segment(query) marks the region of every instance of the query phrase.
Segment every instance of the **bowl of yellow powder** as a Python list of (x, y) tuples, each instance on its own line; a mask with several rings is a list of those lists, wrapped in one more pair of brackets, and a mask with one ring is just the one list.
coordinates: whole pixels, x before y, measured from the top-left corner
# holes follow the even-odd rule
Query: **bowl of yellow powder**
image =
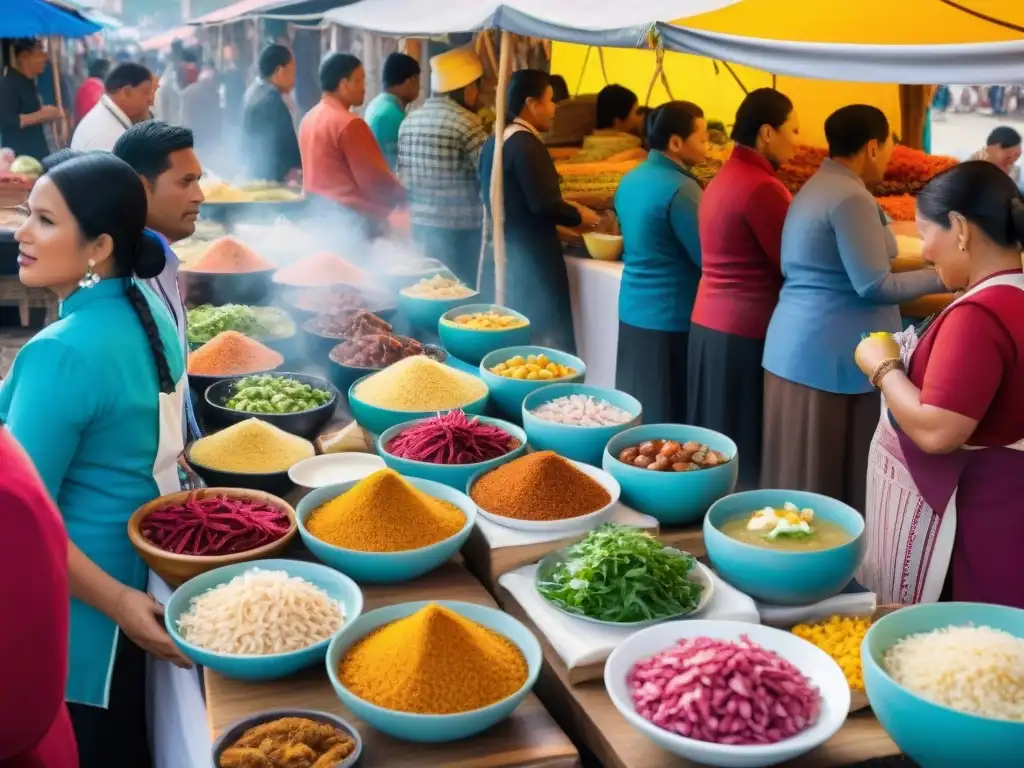
[(251, 418), (195, 441), (188, 446), (185, 452), (186, 461), (209, 487), (252, 489), (282, 496), (294, 487), (287, 471), (295, 464), (316, 454), (312, 443), (257, 418)]
[(361, 583), (394, 583), (414, 579), (440, 566), (456, 554), (468, 538), (476, 519), (477, 507), (464, 493), (438, 482), (416, 478), (407, 478), (390, 469), (381, 469), (359, 480), (329, 486), (310, 492), (296, 507), (300, 537), (313, 555), (323, 562)]
[(538, 639), (519, 621), (496, 608), (456, 601), (401, 603), (372, 611), (349, 623), (331, 642), (327, 656), (327, 671), (339, 699), (354, 716), (378, 730), (406, 742), (448, 742), (470, 737), (506, 719), (532, 690), (543, 659)]
[(425, 418), (460, 408), (468, 414), (481, 414), (487, 405), (489, 394), (488, 386), (477, 376), (456, 369), (422, 355), (404, 359), (378, 372), (359, 379), (350, 387), (348, 395), (351, 412), (356, 422), (369, 432), (378, 435), (399, 424), (416, 419)]

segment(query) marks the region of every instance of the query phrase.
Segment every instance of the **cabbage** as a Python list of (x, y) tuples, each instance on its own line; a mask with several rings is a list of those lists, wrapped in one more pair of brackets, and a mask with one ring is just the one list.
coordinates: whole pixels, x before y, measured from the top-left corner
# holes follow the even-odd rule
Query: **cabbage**
[(20, 156), (13, 161), (10, 167), (11, 173), (32, 176), (40, 176), (43, 172), (43, 168), (40, 162), (34, 158), (29, 156)]

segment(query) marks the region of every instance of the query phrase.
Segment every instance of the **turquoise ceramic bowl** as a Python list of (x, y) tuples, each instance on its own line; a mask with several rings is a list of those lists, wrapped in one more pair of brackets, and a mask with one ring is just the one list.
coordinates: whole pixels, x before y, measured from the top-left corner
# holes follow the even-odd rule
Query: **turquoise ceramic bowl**
[[(375, 435), (380, 435), (392, 427), (406, 422), (429, 417), (441, 412), (446, 412), (455, 409), (447, 409), (440, 411), (419, 412), (409, 411), (397, 411), (374, 406), (359, 399), (355, 393), (360, 384), (374, 374), (370, 374), (355, 381), (348, 390), (349, 407), (354, 420), (367, 431)], [(489, 400), (489, 392), (481, 397), (470, 403), (463, 405), (462, 409), (468, 414), (482, 414)]]
[(537, 679), (542, 662), (541, 648), (535, 636), (518, 620), (498, 609), (460, 601), (433, 601), (502, 635), (517, 646), (523, 654), (528, 667), (527, 679), (522, 687), (512, 695), (487, 707), (451, 715), (426, 715), (384, 709), (357, 697), (341, 684), (337, 674), (340, 663), (348, 649), (375, 629), (411, 615), (427, 605), (428, 600), (394, 605), (369, 612), (344, 628), (334, 639), (328, 651), (326, 663), (331, 682), (340, 700), (355, 717), (374, 728), (399, 740), (415, 742), (450, 742), (470, 737), (487, 729), (507, 718), (528, 695)]
[(904, 607), (880, 619), (870, 627), (862, 644), (861, 655), (866, 692), (873, 712), (884, 729), (902, 751), (919, 765), (929, 768), (1004, 768), (1018, 763), (1024, 744), (1024, 722), (991, 719), (954, 710), (921, 697), (894, 681), (881, 665), (885, 652), (900, 639), (909, 635), (954, 625), (986, 626), (1005, 631), (1019, 638), (1024, 638), (1024, 610), (988, 604), (954, 602), (921, 604)]
[(420, 478), (440, 483), (461, 491), (466, 488), (470, 479), (478, 473), (488, 471), (517, 458), (526, 453), (527, 435), (523, 429), (506, 421), (485, 417), (476, 417), (482, 422), (504, 430), (519, 442), (519, 447), (500, 457), (479, 463), (456, 465), (437, 464), (401, 458), (388, 453), (386, 449), (387, 444), (401, 432), (426, 420), (420, 419), (403, 423), (392, 428), (381, 434), (376, 443), (377, 452), (383, 459), (386, 465), (408, 478)]
[[(529, 344), (531, 331), (528, 317), (511, 309), (494, 304), (470, 304), (457, 307), (443, 314), (438, 322), (438, 334), (443, 347), (454, 356), (472, 365), (478, 365), (487, 354), (498, 349)], [(526, 324), (519, 327), (500, 330), (483, 330), (462, 328), (453, 322), (456, 316), (492, 312), (501, 315), (512, 315)]]
[[(637, 511), (651, 516), (664, 524), (678, 526), (699, 523), (712, 505), (735, 489), (738, 473), (738, 448), (732, 440), (718, 432), (694, 426), (671, 424), (654, 424), (639, 426), (620, 432), (609, 440), (603, 452), (602, 467), (620, 482), (623, 502)], [(696, 441), (730, 457), (730, 461), (717, 467), (691, 472), (654, 472), (617, 461), (617, 456), (624, 449), (653, 439), (669, 439), (681, 442)]]
[[(708, 556), (714, 569), (726, 582), (761, 602), (778, 605), (808, 605), (836, 595), (850, 583), (864, 556), (864, 519), (855, 509), (839, 501), (816, 493), (775, 489), (763, 489), (737, 493), (721, 499), (712, 506), (704, 520), (703, 535)], [(800, 508), (812, 508), (817, 519), (826, 520), (840, 525), (853, 535), (852, 540), (838, 547), (812, 552), (797, 552), (769, 549), (742, 543), (722, 533), (718, 526), (737, 516), (746, 515), (768, 506), (780, 508), (785, 502), (791, 502)]]
[(189, 609), (192, 599), (254, 568), (286, 571), (289, 575), (302, 578), (322, 589), (331, 597), (342, 604), (345, 616), (343, 628), (357, 619), (363, 609), (363, 596), (359, 587), (351, 578), (321, 564), (288, 559), (272, 559), (228, 565), (196, 576), (176, 589), (165, 607), (165, 626), (177, 648), (194, 663), (214, 670), (230, 678), (247, 681), (259, 681), (280, 679), (322, 662), (327, 652), (330, 637), (299, 651), (267, 655), (229, 655), (206, 650), (185, 641), (177, 629), (178, 618)]
[[(502, 348), (489, 353), (482, 358), (479, 369), (481, 378), (488, 385), (494, 404), (504, 417), (516, 423), (521, 423), (523, 399), (534, 391), (556, 383), (583, 383), (586, 373), (586, 366), (580, 358), (554, 349), (538, 346), (515, 346)], [(578, 372), (574, 376), (554, 381), (550, 380), (521, 380), (502, 377), (490, 372), (489, 368), (518, 355), (525, 358), (531, 355), (545, 354), (551, 361), (573, 368)]]
[(404, 291), (399, 291), (398, 296), (399, 311), (406, 317), (413, 328), (423, 330), (436, 331), (440, 318), (449, 311), (473, 301), (479, 294), (475, 291), (468, 295), (452, 299), (439, 299), (421, 298), (409, 295)]
[[(549, 385), (530, 393), (522, 402), (522, 420), (530, 445), (537, 450), (550, 450), (564, 457), (595, 466), (601, 465), (605, 446), (615, 435), (640, 424), (642, 416), (642, 405), (633, 397), (618, 390), (574, 383)], [(531, 411), (552, 400), (572, 395), (582, 395), (605, 401), (630, 413), (633, 417), (630, 421), (620, 425), (595, 427), (567, 425), (546, 421), (534, 415)]]
[(420, 549), (386, 553), (368, 552), (346, 549), (329, 544), (311, 535), (305, 524), (314, 510), (352, 488), (359, 480), (327, 486), (311, 492), (300, 501), (296, 508), (299, 533), (307, 548), (317, 559), (361, 583), (394, 583), (412, 580), (442, 565), (457, 553), (470, 535), (477, 516), (477, 507), (464, 493), (437, 482), (407, 476), (407, 481), (422, 492), (455, 505), (464, 513), (467, 521), (460, 531), (448, 539)]

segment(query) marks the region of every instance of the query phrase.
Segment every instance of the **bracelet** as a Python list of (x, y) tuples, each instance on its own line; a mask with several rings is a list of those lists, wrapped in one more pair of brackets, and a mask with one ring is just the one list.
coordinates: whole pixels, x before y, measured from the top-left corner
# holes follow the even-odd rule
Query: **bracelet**
[(904, 371), (904, 366), (902, 362), (899, 358), (889, 358), (882, 361), (876, 365), (869, 378), (871, 385), (876, 388), (880, 388), (881, 380), (889, 373), (895, 370)]

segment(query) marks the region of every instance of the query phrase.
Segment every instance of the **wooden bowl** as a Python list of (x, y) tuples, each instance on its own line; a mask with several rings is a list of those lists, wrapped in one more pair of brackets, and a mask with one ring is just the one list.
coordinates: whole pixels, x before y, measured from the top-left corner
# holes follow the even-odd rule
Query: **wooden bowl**
[[(215, 487), (175, 493), (162, 496), (144, 505), (135, 511), (128, 522), (128, 536), (137, 552), (147, 565), (172, 587), (177, 587), (195, 576), (222, 566), (278, 556), (286, 548), (297, 533), (297, 521), (295, 509), (279, 497), (261, 491), (233, 488), (219, 488)], [(288, 515), (290, 522), (289, 530), (282, 538), (249, 551), (229, 555), (211, 556), (180, 555), (164, 551), (147, 541), (141, 533), (141, 522), (153, 511), (174, 504), (180, 504), (191, 496), (200, 499), (219, 496), (260, 501), (280, 508)]]

